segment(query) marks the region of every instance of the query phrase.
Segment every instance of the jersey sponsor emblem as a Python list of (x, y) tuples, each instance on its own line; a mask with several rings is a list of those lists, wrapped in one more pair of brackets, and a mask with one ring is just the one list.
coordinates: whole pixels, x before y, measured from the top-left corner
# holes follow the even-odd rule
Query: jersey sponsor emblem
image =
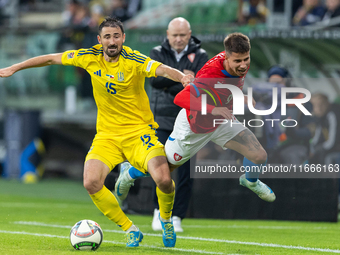
[(107, 77), (111, 79), (114, 79), (114, 75), (106, 74)]
[(94, 72), (94, 74), (100, 76), (101, 78), (101, 70), (97, 70), (99, 71)]
[(176, 161), (180, 161), (182, 158), (182, 156), (178, 155), (180, 154), (174, 153), (174, 160)]
[(190, 62), (193, 63), (195, 58), (195, 53), (192, 53), (187, 56)]
[(149, 62), (147, 66), (146, 71), (149, 72), (151, 70), (152, 64), (156, 61), (153, 60), (149, 61)]
[(118, 81), (120, 82), (123, 82), (124, 80), (124, 73), (123, 72), (119, 72), (117, 73), (118, 77)]
[(74, 52), (71, 52), (67, 54), (67, 58), (69, 59), (74, 58)]

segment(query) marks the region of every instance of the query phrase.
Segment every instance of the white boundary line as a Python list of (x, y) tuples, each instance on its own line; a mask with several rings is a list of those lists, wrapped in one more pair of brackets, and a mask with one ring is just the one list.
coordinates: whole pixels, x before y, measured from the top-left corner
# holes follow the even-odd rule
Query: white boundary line
[[(211, 252), (202, 250), (190, 249), (173, 248), (159, 247), (151, 245), (146, 245), (140, 244), (141, 247), (151, 248), (155, 249), (164, 250), (171, 250), (182, 252), (196, 253), (203, 254), (223, 254), (225, 253), (219, 252)], [(69, 237), (67, 236), (61, 236), (48, 234), (34, 233), (27, 232), (23, 231), (10, 231), (0, 230), (0, 233), (12, 234), (27, 235), (37, 236), (44, 237), (58, 238), (69, 239)], [(104, 240), (102, 241), (106, 243), (110, 243), (117, 244), (126, 245), (126, 243), (122, 242), (111, 241)]]
[[(205, 228), (203, 229), (210, 228), (215, 229), (224, 228), (235, 228), (256, 229), (276, 229), (281, 230), (288, 229), (286, 230), (292, 229), (297, 230), (301, 229), (302, 230), (313, 230), (328, 229), (332, 229), (328, 227), (309, 227), (289, 226), (257, 226), (235, 225), (237, 224), (231, 225), (222, 226), (220, 225), (212, 225), (208, 226), (200, 225), (184, 225), (182, 224), (183, 227), (188, 228)], [(17, 221), (12, 223), (16, 224), (35, 225), (36, 225), (52, 227), (57, 227), (61, 228), (63, 226), (59, 225), (46, 224), (42, 223), (34, 222)], [(138, 227), (149, 227), (152, 225), (138, 225)], [(70, 227), (71, 228), (73, 226), (64, 226), (66, 229), (66, 227)]]
[[(0, 207), (11, 207), (18, 208), (16, 207), (24, 208), (22, 207), (30, 208), (34, 207), (35, 208), (46, 208), (46, 205), (42, 203), (26, 202), (2, 202), (0, 205)], [(70, 204), (64, 203), (55, 203), (50, 206), (50, 207), (65, 208), (69, 208), (71, 207)], [(73, 204), (72, 207), (74, 206), (77, 207), (88, 207), (88, 204)]]
[[(228, 228), (236, 228), (255, 229), (278, 229), (282, 230), (287, 229), (301, 230), (312, 229), (318, 230), (323, 229), (331, 229), (328, 227), (310, 227), (290, 226), (258, 226), (234, 225), (211, 225), (207, 226), (201, 225), (188, 225), (182, 224), (182, 227), (185, 228), (201, 228), (205, 229), (209, 228), (213, 229)], [(138, 225), (138, 227), (149, 227), (152, 225)]]
[[(208, 238), (195, 237), (185, 236), (177, 236), (178, 239), (195, 240), (211, 242), (217, 242), (224, 243), (237, 244), (248, 245), (266, 247), (278, 248), (303, 250), (321, 252), (336, 253), (340, 253), (340, 250), (332, 249), (318, 248), (299, 246), (285, 245), (269, 243), (246, 242), (241, 241), (229, 240), (220, 239)], [(62, 228), (69, 228), (69, 230), (72, 226), (59, 225), (51, 224), (47, 224), (38, 222), (34, 222), (16, 221), (18, 222), (13, 222), (14, 224), (31, 225)], [(103, 230), (107, 232), (120, 233), (125, 234), (125, 232), (124, 231), (116, 230)], [(163, 235), (159, 234), (142, 233), (146, 236), (155, 236), (160, 237)]]

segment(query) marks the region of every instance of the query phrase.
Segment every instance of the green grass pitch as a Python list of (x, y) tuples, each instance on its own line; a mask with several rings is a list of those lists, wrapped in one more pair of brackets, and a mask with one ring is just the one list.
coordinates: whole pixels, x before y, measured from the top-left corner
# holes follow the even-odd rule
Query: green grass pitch
[(76, 182), (61, 180), (43, 180), (36, 184), (23, 184), (17, 181), (0, 179), (0, 255), (15, 255), (80, 254), (85, 252), (74, 250), (70, 244), (69, 239), (70, 228), (78, 221), (84, 219), (91, 219), (100, 224), (104, 234), (104, 240), (100, 248), (92, 253), (99, 254), (218, 254), (331, 254), (340, 253), (340, 227), (338, 223), (289, 222), (285, 221), (225, 220), (186, 219), (183, 222), (184, 233), (178, 233), (176, 248), (163, 248), (161, 233), (152, 231), (151, 226), (152, 216), (146, 216), (130, 215), (130, 217), (145, 235), (139, 248), (125, 248), (125, 234), (114, 224), (101, 214), (92, 202), (81, 182)]

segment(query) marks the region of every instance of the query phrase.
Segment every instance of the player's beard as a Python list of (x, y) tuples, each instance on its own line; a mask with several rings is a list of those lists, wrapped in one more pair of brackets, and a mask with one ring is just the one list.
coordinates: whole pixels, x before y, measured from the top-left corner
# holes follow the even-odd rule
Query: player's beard
[[(122, 46), (119, 47), (118, 45), (116, 46), (108, 46), (108, 47), (105, 52), (110, 58), (115, 58), (120, 55), (120, 54), (122, 50)], [(117, 49), (114, 53), (110, 52), (109, 49)]]

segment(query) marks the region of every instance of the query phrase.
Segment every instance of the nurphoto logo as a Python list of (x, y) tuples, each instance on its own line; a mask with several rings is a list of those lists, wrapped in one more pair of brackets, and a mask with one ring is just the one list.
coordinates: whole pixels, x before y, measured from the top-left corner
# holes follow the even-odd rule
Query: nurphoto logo
[[(304, 88), (290, 87), (281, 87), (281, 103), (280, 107), (281, 111), (281, 115), (284, 116), (287, 114), (287, 105), (294, 105), (305, 115), (313, 115), (302, 105), (311, 99), (311, 92)], [(228, 101), (224, 103), (227, 104), (233, 99), (232, 106), (232, 111), (233, 115), (244, 115), (244, 110), (245, 106), (244, 99), (244, 95), (241, 89), (235, 85), (227, 84), (222, 84), (218, 83), (214, 85), (217, 93), (219, 89), (228, 89), (231, 93), (227, 100)], [(273, 113), (277, 110), (278, 106), (278, 88), (273, 86), (272, 91), (272, 104), (270, 108), (265, 110), (260, 110), (255, 108), (252, 103), (253, 97), (253, 88), (249, 87), (248, 90), (248, 95), (247, 104), (249, 111), (255, 115), (265, 116)], [(285, 127), (294, 127), (298, 125), (298, 122), (295, 120), (290, 118), (282, 120), (278, 119), (254, 119), (248, 120), (248, 125), (252, 127), (262, 127), (265, 121), (271, 122), (273, 127), (275, 121), (281, 121), (281, 125)], [(201, 94), (201, 115), (207, 115), (207, 94)], [(225, 119), (213, 119), (213, 126), (230, 123), (232, 125), (233, 121), (229, 121)], [(288, 93), (301, 93), (306, 96), (303, 98), (287, 98)], [(252, 125), (253, 122), (260, 122), (260, 125)], [(245, 127), (245, 120), (244, 119), (243, 123)], [(287, 122), (291, 124), (289, 126)]]

